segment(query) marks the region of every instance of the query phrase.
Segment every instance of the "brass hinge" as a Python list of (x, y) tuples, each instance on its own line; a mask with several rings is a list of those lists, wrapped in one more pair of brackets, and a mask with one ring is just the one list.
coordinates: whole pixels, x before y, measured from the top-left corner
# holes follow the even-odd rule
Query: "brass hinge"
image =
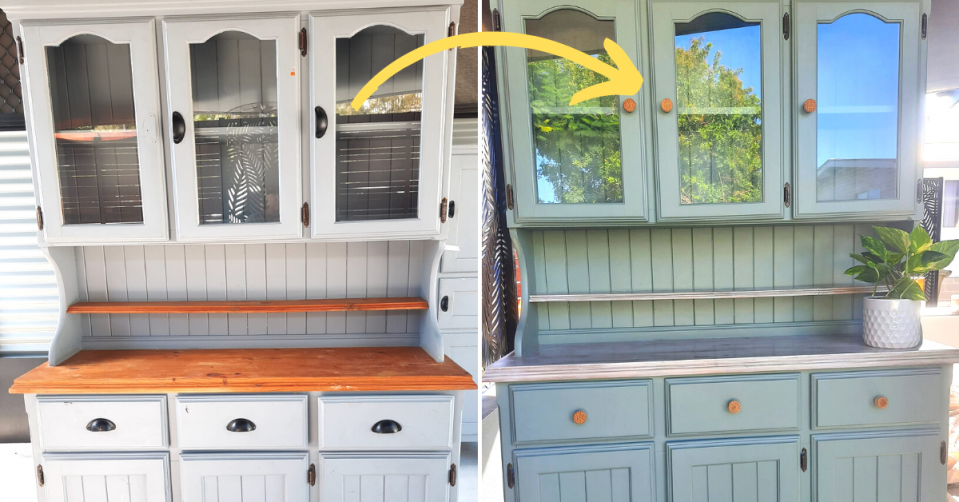
[(307, 55), (308, 49), (308, 37), (306, 28), (302, 28), (299, 33), (299, 48), (301, 56), (304, 57)]
[(450, 23), (448, 27), (448, 37), (452, 37), (456, 35), (456, 26), (455, 22), (450, 22)]
[(513, 189), (511, 184), (506, 184), (506, 200), (507, 208), (511, 210), (513, 209), (514, 205)]
[(940, 464), (945, 465), (947, 461), (948, 450), (947, 449), (947, 443), (943, 440), (940, 445)]
[(37, 206), (36, 214), (38, 230), (41, 231), (44, 229), (44, 221), (43, 217), (42, 208), (39, 206)]
[(802, 448), (800, 455), (800, 465), (802, 472), (806, 472), (808, 467), (807, 451), (806, 448)]
[(923, 13), (921, 20), (921, 39), (925, 41), (927, 34), (927, 14)]
[(457, 469), (456, 464), (452, 464), (449, 470), (449, 482), (450, 486), (454, 486), (456, 485), (457, 473)]
[(23, 42), (21, 37), (17, 36), (16, 38), (18, 47), (19, 57), (19, 62), (21, 65), (24, 64), (25, 57), (24, 54)]
[(304, 202), (301, 211), (301, 221), (304, 227), (309, 227), (310, 223), (310, 210), (308, 202)]
[(515, 483), (515, 475), (513, 466), (510, 462), (507, 466), (507, 484), (509, 488), (513, 488)]
[(40, 487), (43, 487), (45, 483), (45, 479), (43, 470), (42, 465), (38, 465), (37, 468), (37, 480)]
[(493, 9), (492, 14), (492, 31), (497, 32), (502, 31), (500, 19), (500, 15), (498, 9)]
[(315, 464), (310, 464), (307, 475), (309, 485), (311, 486), (315, 486), (316, 478), (316, 469)]
[(784, 185), (784, 194), (783, 198), (785, 207), (789, 208), (791, 204), (791, 190), (790, 183), (786, 182)]
[(790, 30), (790, 18), (788, 12), (783, 15), (783, 32), (784, 40), (789, 40)]
[(446, 223), (447, 219), (447, 213), (448, 199), (444, 197), (441, 202), (440, 211), (440, 217), (441, 223)]

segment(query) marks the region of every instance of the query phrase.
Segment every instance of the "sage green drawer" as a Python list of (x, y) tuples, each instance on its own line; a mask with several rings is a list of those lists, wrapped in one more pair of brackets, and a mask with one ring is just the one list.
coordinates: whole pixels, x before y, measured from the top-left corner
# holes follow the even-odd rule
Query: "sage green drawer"
[[(667, 412), (667, 433), (672, 436), (708, 433), (729, 433), (751, 431), (797, 429), (800, 425), (800, 374), (777, 374), (721, 377), (673, 378), (666, 380)], [(738, 403), (738, 409), (731, 407), (732, 403)]]
[(813, 428), (898, 425), (904, 424), (935, 423), (945, 420), (946, 413), (945, 404), (948, 398), (940, 367), (903, 370), (820, 373), (811, 375), (812, 423)]
[(650, 380), (632, 380), (628, 381), (575, 382), (548, 384), (526, 384), (510, 386), (510, 399), (514, 444), (551, 441), (570, 441), (652, 436), (652, 390)]

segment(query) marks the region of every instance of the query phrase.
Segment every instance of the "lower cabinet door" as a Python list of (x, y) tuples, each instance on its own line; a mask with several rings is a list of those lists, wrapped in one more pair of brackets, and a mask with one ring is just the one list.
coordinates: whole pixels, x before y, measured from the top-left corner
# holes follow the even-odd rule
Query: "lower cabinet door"
[(812, 450), (813, 490), (816, 502), (842, 502), (854, 500), (877, 500), (909, 502), (941, 500), (943, 488), (946, 484), (946, 467), (940, 461), (940, 439), (938, 431), (932, 430), (927, 432), (907, 431), (900, 432), (833, 434), (812, 436)]
[(654, 500), (654, 468), (652, 443), (621, 443), (623, 444), (525, 449), (513, 451), (517, 485), (514, 489), (522, 502), (595, 501), (611, 500), (619, 502), (650, 502)]
[(321, 454), (319, 470), (320, 502), (446, 502), (449, 498), (449, 486), (451, 462), (449, 453), (358, 454), (350, 453)]
[(181, 502), (308, 502), (310, 485), (308, 480), (309, 456), (305, 451), (285, 453), (185, 453), (180, 456)]
[(799, 437), (789, 436), (667, 443), (667, 461), (669, 472), (670, 502), (730, 501), (735, 502), (757, 501), (770, 502), (798, 502), (800, 495)]
[(43, 458), (44, 491), (47, 502), (94, 502), (109, 501), (150, 502), (168, 502), (172, 500), (169, 476), (169, 453), (66, 454), (45, 454)]

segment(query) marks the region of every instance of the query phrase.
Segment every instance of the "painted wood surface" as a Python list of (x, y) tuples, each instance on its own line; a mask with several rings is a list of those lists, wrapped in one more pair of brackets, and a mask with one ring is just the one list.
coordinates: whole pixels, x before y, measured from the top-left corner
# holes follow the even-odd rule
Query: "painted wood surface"
[(473, 390), (477, 387), (468, 373), (450, 360), (437, 362), (419, 347), (383, 347), (378, 348), (169, 350), (81, 351), (61, 365), (52, 367), (45, 363), (17, 379), (9, 392), (24, 394), (106, 394), (117, 393), (136, 394), (166, 392), (214, 393), (334, 391)]
[[(393, 395), (379, 395), (347, 396), (325, 395), (319, 397), (318, 412), (319, 449), (323, 450), (382, 451), (446, 450), (454, 447), (453, 429), (454, 399), (452, 395), (403, 396)], [(400, 430), (395, 433), (373, 433), (374, 425), (383, 420), (390, 420), (399, 424)]]
[[(95, 451), (163, 450), (169, 445), (166, 396), (158, 395), (142, 396), (38, 396), (36, 410), (37, 421), (39, 425), (39, 443), (43, 451), (62, 451), (66, 452)], [(113, 430), (93, 432), (86, 427), (97, 419), (109, 420), (114, 426)]]
[[(303, 394), (282, 395), (274, 394), (250, 395), (180, 395), (175, 398), (177, 445), (181, 450), (299, 450), (308, 448), (308, 396)], [(229, 430), (228, 425), (239, 417), (252, 422), (254, 430), (240, 433)]]
[[(667, 428), (669, 436), (716, 434), (749, 431), (798, 430), (801, 424), (800, 405), (800, 374), (788, 374), (670, 379), (666, 380), (667, 408)], [(732, 402), (738, 403), (739, 408), (729, 408)]]
[(489, 366), (484, 373), (484, 382), (512, 382), (558, 380), (581, 380), (611, 378), (646, 378), (660, 376), (685, 376), (715, 374), (740, 374), (828, 369), (917, 366), (959, 363), (959, 349), (928, 340), (914, 350), (893, 350), (872, 348), (863, 344), (861, 335), (844, 336), (783, 336), (775, 337), (657, 340), (638, 342), (551, 345), (541, 347), (539, 355), (518, 358), (511, 354)]
[(67, 313), (77, 314), (175, 314), (198, 313), (202, 314), (229, 313), (272, 313), (317, 312), (383, 311), (404, 310), (428, 310), (428, 302), (421, 298), (363, 298), (361, 299), (287, 300), (259, 301), (181, 302), (83, 302), (74, 304), (68, 307)]
[[(873, 233), (868, 225), (837, 224), (829, 225), (773, 227), (651, 228), (530, 231), (536, 281), (529, 286), (531, 295), (582, 294), (731, 290), (857, 285), (843, 271), (854, 264), (848, 253), (860, 250), (859, 235)], [(540, 331), (678, 326), (702, 326), (856, 320), (861, 318), (861, 295), (821, 296), (823, 297), (660, 300), (536, 304)]]
[(310, 493), (307, 477), (309, 458), (308, 453), (268, 454), (247, 453), (243, 454), (182, 454), (180, 464), (181, 502), (308, 502)]
[(169, 479), (169, 453), (147, 453), (101, 454), (45, 454), (43, 459), (45, 483), (42, 489), (48, 502), (105, 502), (117, 500), (132, 502), (170, 502), (172, 494)]
[[(388, 242), (134, 246), (106, 247), (77, 247), (76, 251), (81, 300), (93, 302), (162, 301), (256, 301), (385, 297), (425, 297), (420, 278), (424, 266), (425, 244), (419, 241), (392, 241)], [(147, 316), (132, 316), (125, 314), (85, 314), (81, 323), (85, 337), (133, 336), (138, 337), (228, 335), (226, 336), (367, 333), (394, 334), (418, 333), (421, 312), (392, 311), (388, 312), (332, 312), (284, 313), (151, 314)]]
[[(820, 373), (812, 376), (810, 391), (812, 398), (811, 426), (815, 428), (884, 426), (927, 423), (935, 423), (941, 420), (939, 407), (944, 398), (941, 391), (942, 373), (941, 368), (934, 367), (891, 371)], [(885, 406), (881, 409), (875, 400), (885, 398)]]
[(625, 443), (614, 445), (520, 450), (514, 451), (517, 483), (515, 488), (518, 498), (524, 502), (650, 502), (654, 500), (654, 472), (652, 454), (652, 443)]
[(326, 502), (446, 502), (451, 489), (448, 483), (448, 471), (450, 467), (450, 457), (448, 453), (428, 454), (365, 455), (359, 454), (321, 454), (318, 467), (320, 499)]

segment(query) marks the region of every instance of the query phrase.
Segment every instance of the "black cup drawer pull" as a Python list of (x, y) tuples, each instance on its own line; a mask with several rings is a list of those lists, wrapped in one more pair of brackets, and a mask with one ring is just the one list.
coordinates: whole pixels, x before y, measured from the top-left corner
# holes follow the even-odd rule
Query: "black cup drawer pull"
[(373, 425), (372, 432), (379, 434), (391, 434), (396, 433), (401, 431), (402, 429), (401, 425), (397, 422), (392, 420), (382, 420)]
[(255, 424), (251, 421), (247, 419), (243, 418), (239, 418), (231, 421), (226, 427), (228, 431), (233, 432), (251, 432), (256, 430)]
[(322, 138), (325, 134), (327, 130), (329, 123), (327, 114), (323, 108), (319, 106), (315, 106), (315, 138), (318, 139)]
[(115, 423), (107, 419), (103, 418), (97, 418), (92, 420), (87, 424), (86, 429), (91, 432), (105, 432), (114, 431), (116, 427)]
[(172, 124), (173, 140), (175, 144), (180, 144), (184, 138), (186, 130), (186, 125), (183, 116), (178, 112), (174, 111), (172, 115)]

